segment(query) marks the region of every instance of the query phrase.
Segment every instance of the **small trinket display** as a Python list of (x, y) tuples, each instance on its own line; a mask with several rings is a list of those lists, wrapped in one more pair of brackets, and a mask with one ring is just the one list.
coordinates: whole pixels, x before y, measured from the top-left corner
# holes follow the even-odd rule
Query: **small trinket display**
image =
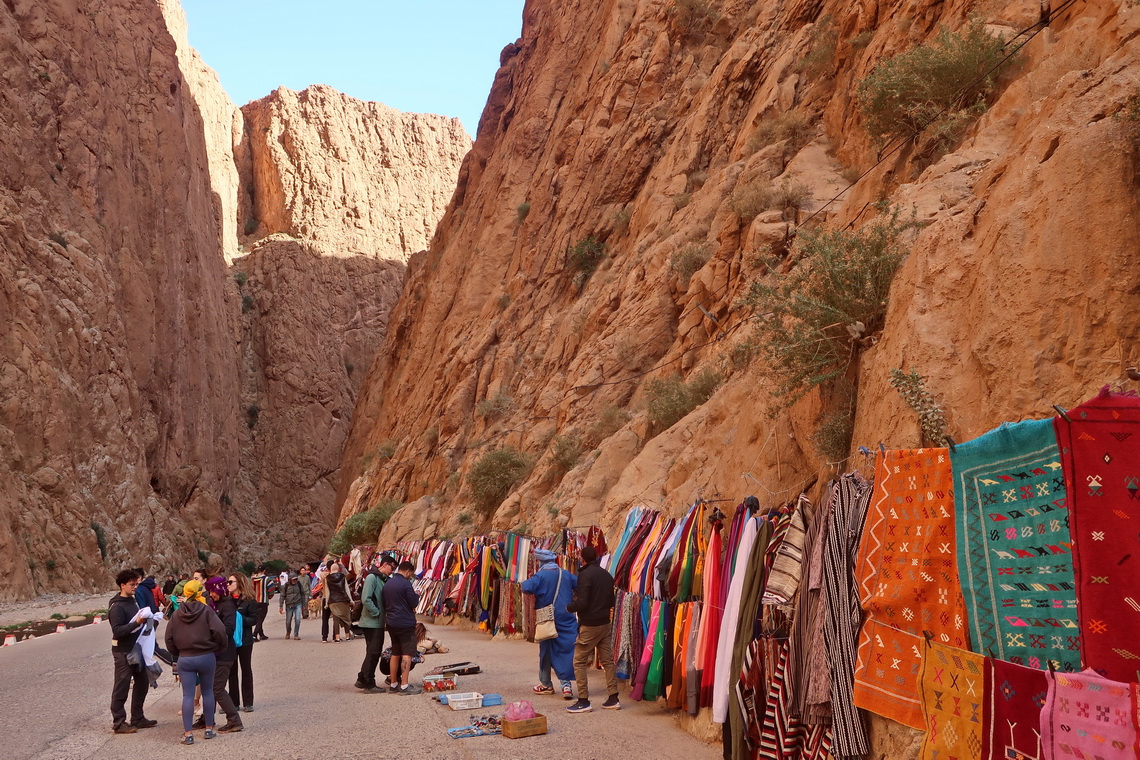
[(450, 729), (448, 731), (449, 736), (456, 739), (490, 735), (497, 735), (502, 733), (502, 715), (484, 715), (472, 717), (468, 726)]
[(436, 692), (451, 691), (457, 689), (457, 676), (451, 675), (428, 675), (423, 678), (423, 688), (425, 692)]

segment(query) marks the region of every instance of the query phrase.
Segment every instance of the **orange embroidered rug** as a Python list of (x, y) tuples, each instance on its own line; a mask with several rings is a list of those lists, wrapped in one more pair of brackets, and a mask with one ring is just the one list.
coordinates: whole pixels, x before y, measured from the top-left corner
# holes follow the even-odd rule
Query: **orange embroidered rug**
[(922, 637), (868, 620), (861, 630), (855, 676), (853, 703), (857, 706), (919, 730), (925, 728), (919, 688), (925, 642)]
[[(945, 448), (887, 451), (878, 463), (873, 500), (868, 514), (854, 572), (861, 603), (868, 620), (921, 639), (925, 631), (931, 633), (935, 642), (963, 649), (968, 649), (965, 606), (959, 582), (955, 544), (953, 485), (949, 453)], [(856, 669), (855, 704), (916, 728), (922, 725), (918, 683), (922, 656), (911, 654), (917, 647), (900, 646), (895, 656), (902, 660), (885, 681), (873, 677), (879, 668), (865, 659), (872, 654), (871, 640), (865, 633), (860, 642), (859, 659)], [(892, 704), (906, 706), (902, 715), (879, 711)], [(898, 641), (899, 637), (884, 631), (878, 635)], [(900, 670), (908, 673), (900, 681)]]
[(981, 655), (931, 642), (925, 652), (921, 683), (926, 733), (921, 754), (922, 760), (942, 760), (946, 758), (976, 758), (981, 756), (983, 745), (983, 711), (986, 688), (985, 658)]

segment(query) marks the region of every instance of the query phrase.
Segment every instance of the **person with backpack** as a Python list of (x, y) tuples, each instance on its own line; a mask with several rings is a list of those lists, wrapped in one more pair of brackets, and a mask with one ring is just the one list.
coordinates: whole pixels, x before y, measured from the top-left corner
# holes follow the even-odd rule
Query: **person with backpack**
[[(241, 615), (234, 600), (229, 594), (226, 581), (221, 576), (213, 576), (206, 582), (206, 589), (215, 606), (216, 612), (226, 630), (227, 638), (227, 646), (216, 653), (216, 666), (213, 692), (216, 704), (226, 716), (227, 722), (217, 730), (221, 733), (230, 733), (243, 731), (243, 724), (238, 711), (228, 692), (230, 673), (234, 668), (237, 660), (237, 643), (234, 637), (241, 638), (244, 633), (239, 622)], [(199, 727), (205, 728), (204, 723)]]
[(354, 686), (367, 692), (375, 693), (387, 690), (377, 688), (376, 679), (376, 671), (383, 650), (384, 630), (386, 622), (382, 594), (385, 583), (395, 570), (397, 565), (396, 559), (389, 555), (384, 555), (378, 567), (371, 568), (366, 574), (361, 594), (362, 610), (358, 624), (365, 638), (366, 652), (361, 668)]

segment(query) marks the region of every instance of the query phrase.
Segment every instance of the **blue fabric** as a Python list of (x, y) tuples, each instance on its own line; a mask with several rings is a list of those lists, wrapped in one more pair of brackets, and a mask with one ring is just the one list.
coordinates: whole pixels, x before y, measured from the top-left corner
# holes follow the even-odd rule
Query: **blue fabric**
[[(562, 682), (574, 681), (573, 657), (578, 630), (577, 616), (566, 609), (572, 598), (574, 590), (577, 586), (577, 577), (553, 563), (546, 563), (533, 575), (521, 584), (522, 592), (534, 594), (536, 608), (554, 603), (554, 618), (558, 636), (553, 639), (539, 642), (539, 680), (544, 685), (549, 685), (551, 667)], [(562, 574), (561, 586), (558, 586), (558, 573)]]

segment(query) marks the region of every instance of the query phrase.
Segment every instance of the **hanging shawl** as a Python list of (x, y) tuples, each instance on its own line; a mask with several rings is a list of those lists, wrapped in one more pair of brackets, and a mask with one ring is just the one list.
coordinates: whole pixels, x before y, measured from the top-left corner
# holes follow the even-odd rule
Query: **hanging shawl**
[(731, 670), (733, 646), (736, 636), (742, 592), (745, 580), (744, 566), (750, 553), (757, 534), (758, 527), (756, 519), (747, 518), (745, 524), (740, 543), (737, 549), (737, 556), (742, 557), (740, 572), (731, 572), (727, 599), (725, 603), (719, 639), (716, 648), (716, 663), (713, 684), (713, 718), (715, 722), (724, 724), (727, 719), (729, 694), (732, 681), (739, 672), (739, 666), (735, 672)]

